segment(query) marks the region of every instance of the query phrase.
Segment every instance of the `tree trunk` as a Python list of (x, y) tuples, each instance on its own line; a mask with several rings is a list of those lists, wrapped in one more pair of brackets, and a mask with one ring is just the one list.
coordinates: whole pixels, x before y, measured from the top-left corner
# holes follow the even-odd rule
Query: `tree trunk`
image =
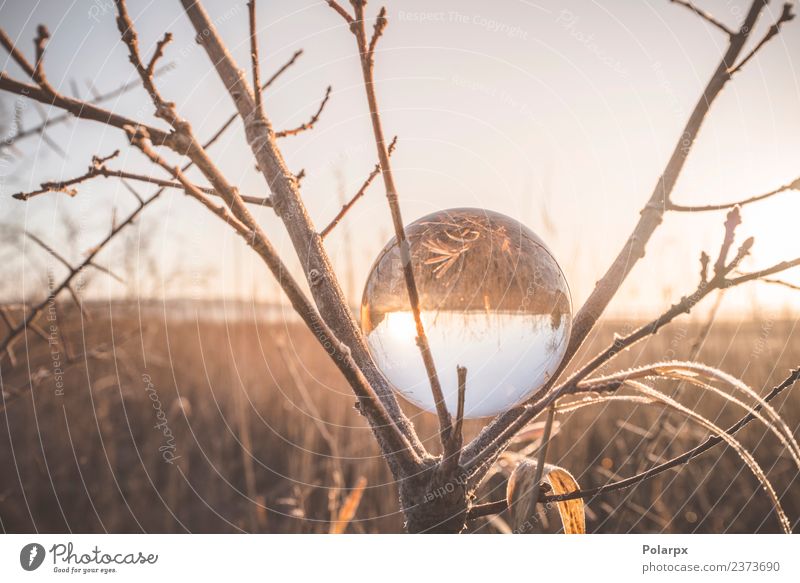
[(445, 533), (454, 534), (462, 532), (465, 528), (468, 507), (471, 496), (466, 484), (466, 475), (460, 467), (456, 467), (454, 471), (445, 474), (440, 463), (432, 462), (424, 470), (401, 481), (399, 490), (401, 507), (404, 513), (406, 530), (410, 533)]

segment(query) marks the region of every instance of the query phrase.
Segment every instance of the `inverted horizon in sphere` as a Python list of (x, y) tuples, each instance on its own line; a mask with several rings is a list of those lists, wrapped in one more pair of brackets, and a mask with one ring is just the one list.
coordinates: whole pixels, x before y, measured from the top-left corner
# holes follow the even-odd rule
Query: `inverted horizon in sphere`
[[(525, 226), (510, 217), (482, 209), (449, 209), (428, 215), (406, 227), (416, 285), (419, 291), (421, 315), (448, 410), (455, 415), (458, 393), (456, 366), (467, 367), (465, 417), (482, 417), (497, 414), (523, 401), (554, 374), (566, 350), (571, 322), (571, 300), (564, 275), (544, 242)], [(425, 367), (416, 340), (416, 328), (406, 289), (399, 249), (394, 238), (382, 251), (369, 274), (362, 302), (362, 326), (373, 358), (399, 394), (423, 409), (435, 412), (435, 405)]]

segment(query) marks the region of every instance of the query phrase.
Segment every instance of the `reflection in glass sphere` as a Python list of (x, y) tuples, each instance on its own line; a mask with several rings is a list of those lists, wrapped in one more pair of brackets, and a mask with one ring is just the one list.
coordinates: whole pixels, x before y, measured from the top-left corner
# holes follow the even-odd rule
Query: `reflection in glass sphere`
[[(454, 416), (458, 397), (456, 366), (468, 367), (465, 401), (465, 417), (482, 417), (497, 414), (521, 402), (549, 379), (559, 365), (567, 346), (572, 319), (569, 289), (561, 269), (542, 240), (523, 224), (502, 214), (481, 209), (460, 208), (440, 211), (422, 218), (406, 227), (416, 283), (420, 294), (421, 315), (448, 409)], [(436, 411), (431, 389), (416, 340), (416, 330), (403, 275), (399, 248), (394, 237), (381, 252), (368, 275), (361, 306), (361, 325), (375, 362), (401, 395), (424, 410)]]

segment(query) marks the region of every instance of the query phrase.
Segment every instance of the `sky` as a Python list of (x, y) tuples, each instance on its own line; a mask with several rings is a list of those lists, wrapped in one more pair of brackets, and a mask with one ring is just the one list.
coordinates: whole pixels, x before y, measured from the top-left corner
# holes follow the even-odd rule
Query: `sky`
[[(624, 243), (682, 131), (684, 123), (727, 44), (726, 36), (681, 6), (664, 0), (443, 2), (386, 1), (389, 24), (376, 53), (376, 85), (386, 133), (399, 138), (393, 164), (406, 223), (442, 208), (483, 207), (512, 216), (537, 232), (551, 248), (569, 282), (575, 307), (579, 307)], [(307, 171), (301, 191), (314, 223), (321, 229), (356, 190), (377, 161), (354, 40), (342, 19), (322, 1), (260, 1), (258, 35), (264, 80), (301, 48), (304, 56), (264, 95), (266, 112), (277, 129), (299, 126), (314, 112), (328, 84), (334, 89), (316, 129), (280, 142), (290, 168)], [(800, 176), (800, 21), (795, 20), (754, 58), (716, 100), (672, 196), (680, 204), (705, 204), (737, 200), (776, 188)], [(51, 259), (18, 234), (30, 230), (74, 260), (106, 234), (114, 215), (122, 218), (136, 203), (118, 181), (99, 179), (80, 187), (78, 197), (51, 193), (23, 203), (8, 196), (48, 180), (67, 178), (84, 172), (93, 155), (123, 150), (109, 165), (164, 176), (129, 147), (120, 131), (82, 120), (52, 128), (47, 134), (65, 152), (61, 155), (38, 139), (21, 143), (13, 158), (0, 161), (0, 222), (3, 234), (3, 296), (8, 300), (36, 294)], [(102, 263), (126, 275), (128, 286), (97, 276), (83, 293), (100, 298), (122, 296), (279, 299), (279, 290), (259, 258), (213, 215), (180, 192), (170, 192), (152, 207), (119, 244), (103, 253)], [(89, 88), (106, 92), (136, 79), (117, 31), (112, 0), (16, 2), (0, 2), (0, 23), (30, 58), (37, 24), (46, 23), (52, 35), (44, 64), (51, 82), (63, 92), (89, 98)], [(210, 136), (233, 111), (233, 105), (177, 2), (128, 2), (146, 56), (166, 30), (175, 36), (162, 61), (173, 66), (157, 79), (160, 89), (201, 137)], [(700, 251), (717, 252), (725, 213), (668, 214), (610, 309), (611, 315), (651, 316), (696, 286)], [(325, 242), (349, 297), (357, 304), (371, 263), (393, 232), (381, 182), (377, 181)], [(743, 269), (754, 269), (800, 256), (797, 227), (800, 193), (790, 192), (744, 209), (740, 237), (755, 236), (755, 246)], [(238, 125), (210, 150), (223, 171), (245, 194), (268, 194)], [(737, 317), (746, 312), (795, 313), (800, 307), (800, 292), (764, 284), (749, 284), (726, 294), (723, 312)], [(249, 69), (246, 1), (208, 1), (204, 4), (241, 67)], [(5, 94), (0, 95), (0, 130), (6, 139), (17, 115), (27, 128), (52, 112)], [(107, 104), (110, 109), (160, 127), (144, 90), (136, 89)], [(298, 263), (282, 224), (269, 208), (254, 211), (275, 245), (300, 278)], [(731, 0), (697, 1), (730, 27), (737, 27), (750, 3)], [(781, 8), (774, 0), (764, 12), (753, 38), (760, 39)], [(21, 80), (23, 73), (2, 54), (3, 71)], [(373, 18), (381, 4), (372, 2), (367, 13)], [(800, 285), (800, 272), (783, 278)], [(143, 195), (155, 189), (140, 185)]]

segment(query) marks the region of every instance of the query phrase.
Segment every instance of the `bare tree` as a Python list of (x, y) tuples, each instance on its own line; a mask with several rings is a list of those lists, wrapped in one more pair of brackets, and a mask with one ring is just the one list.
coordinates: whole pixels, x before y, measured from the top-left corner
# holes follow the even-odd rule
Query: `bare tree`
[[(362, 188), (323, 231), (318, 231), (308, 215), (299, 187), (299, 178), (285, 164), (279, 140), (313, 128), (330, 96), (330, 88), (310, 121), (290, 130), (275, 130), (262, 103), (255, 0), (248, 2), (252, 82), (232, 57), (203, 6), (196, 0), (180, 0), (187, 16), (237, 111), (213, 138), (202, 144), (190, 123), (158, 89), (155, 72), (172, 38), (168, 32), (157, 44), (151, 58), (144, 59), (124, 0), (116, 0), (118, 29), (131, 61), (160, 121), (158, 127), (104, 109), (98, 104), (62, 94), (47, 80), (44, 63), (49, 32), (41, 25), (34, 40), (35, 56), (32, 64), (2, 31), (0, 41), (29, 79), (17, 81), (4, 71), (0, 76), (0, 89), (60, 109), (77, 118), (117, 128), (167, 177), (149, 176), (106, 167), (113, 156), (96, 156), (85, 174), (69, 180), (43, 184), (39, 190), (16, 195), (23, 200), (50, 190), (76, 194), (76, 186), (97, 176), (150, 183), (161, 187), (151, 199), (139, 199), (140, 207), (113, 230), (97, 251), (166, 188), (179, 188), (225, 222), (254, 249), (278, 281), (291, 304), (350, 385), (357, 399), (356, 407), (367, 420), (398, 486), (400, 503), (409, 532), (462, 532), (468, 520), (505, 509), (508, 502), (477, 504), (476, 490), (515, 437), (543, 412), (548, 416), (536, 463), (520, 464), (514, 484), (508, 500), (527, 500), (523, 514), (529, 515), (540, 501), (563, 503), (632, 485), (689, 460), (722, 442), (736, 449), (770, 494), (782, 529), (792, 528), (773, 489), (760, 467), (735, 438), (735, 433), (755, 419), (766, 423), (800, 466), (800, 448), (769, 402), (800, 377), (796, 369), (765, 398), (723, 372), (694, 363), (655, 363), (633, 370), (601, 375), (598, 371), (620, 353), (686, 313), (711, 292), (765, 278), (800, 264), (796, 258), (748, 274), (736, 271), (754, 243), (752, 237), (736, 245), (741, 207), (800, 187), (800, 178), (770, 192), (726, 205), (687, 206), (674, 203), (670, 196), (703, 122), (720, 92), (794, 16), (788, 2), (764, 35), (744, 51), (769, 0), (754, 0), (735, 30), (686, 1), (676, 1), (728, 37), (728, 46), (693, 110), (665, 168), (643, 209), (633, 232), (574, 319), (568, 348), (557, 374), (524, 403), (496, 417), (470, 443), (462, 444), (463, 403), (469, 371), (459, 367), (459, 405), (454, 420), (445, 405), (437, 372), (420, 315), (420, 303), (390, 160), (392, 145), (385, 138), (374, 82), (376, 47), (387, 25), (386, 8), (379, 11), (368, 33), (365, 0), (351, 0), (350, 11), (334, 0), (326, 1), (354, 35), (373, 130), (378, 162)], [(375, 364), (329, 260), (323, 241), (380, 173), (403, 263), (405, 283), (416, 325), (417, 339), (436, 405), (442, 455), (429, 454), (399, 406), (391, 386)], [(552, 417), (561, 412), (613, 399), (663, 404), (699, 424), (715, 436), (682, 455), (633, 477), (583, 492), (545, 465)], [(703, 253), (698, 286), (648, 324), (616, 341), (575, 371), (566, 374), (579, 349), (634, 266), (644, 256), (648, 241), (669, 212), (710, 211), (730, 208), (716, 260)], [(725, 431), (652, 387), (652, 379), (676, 379), (734, 399), (713, 383), (744, 393), (754, 404), (736, 400), (748, 413)], [(212, 143), (238, 117), (243, 124), (245, 137), (270, 195), (266, 198), (242, 195), (217, 166), (208, 150)], [(272, 207), (285, 226), (303, 268), (311, 298), (293, 277), (248, 207), (248, 203)], [(13, 325), (0, 346), (4, 350), (35, 320), (36, 307)], [(57, 290), (68, 290), (72, 277), (86, 267), (96, 267), (93, 253), (79, 267), (68, 264), (70, 275)], [(190, 164), (198, 169), (208, 184), (197, 184), (184, 173)], [(172, 166), (162, 154), (165, 149), (186, 160), (184, 167)], [(520, 495), (521, 483), (531, 485)]]

